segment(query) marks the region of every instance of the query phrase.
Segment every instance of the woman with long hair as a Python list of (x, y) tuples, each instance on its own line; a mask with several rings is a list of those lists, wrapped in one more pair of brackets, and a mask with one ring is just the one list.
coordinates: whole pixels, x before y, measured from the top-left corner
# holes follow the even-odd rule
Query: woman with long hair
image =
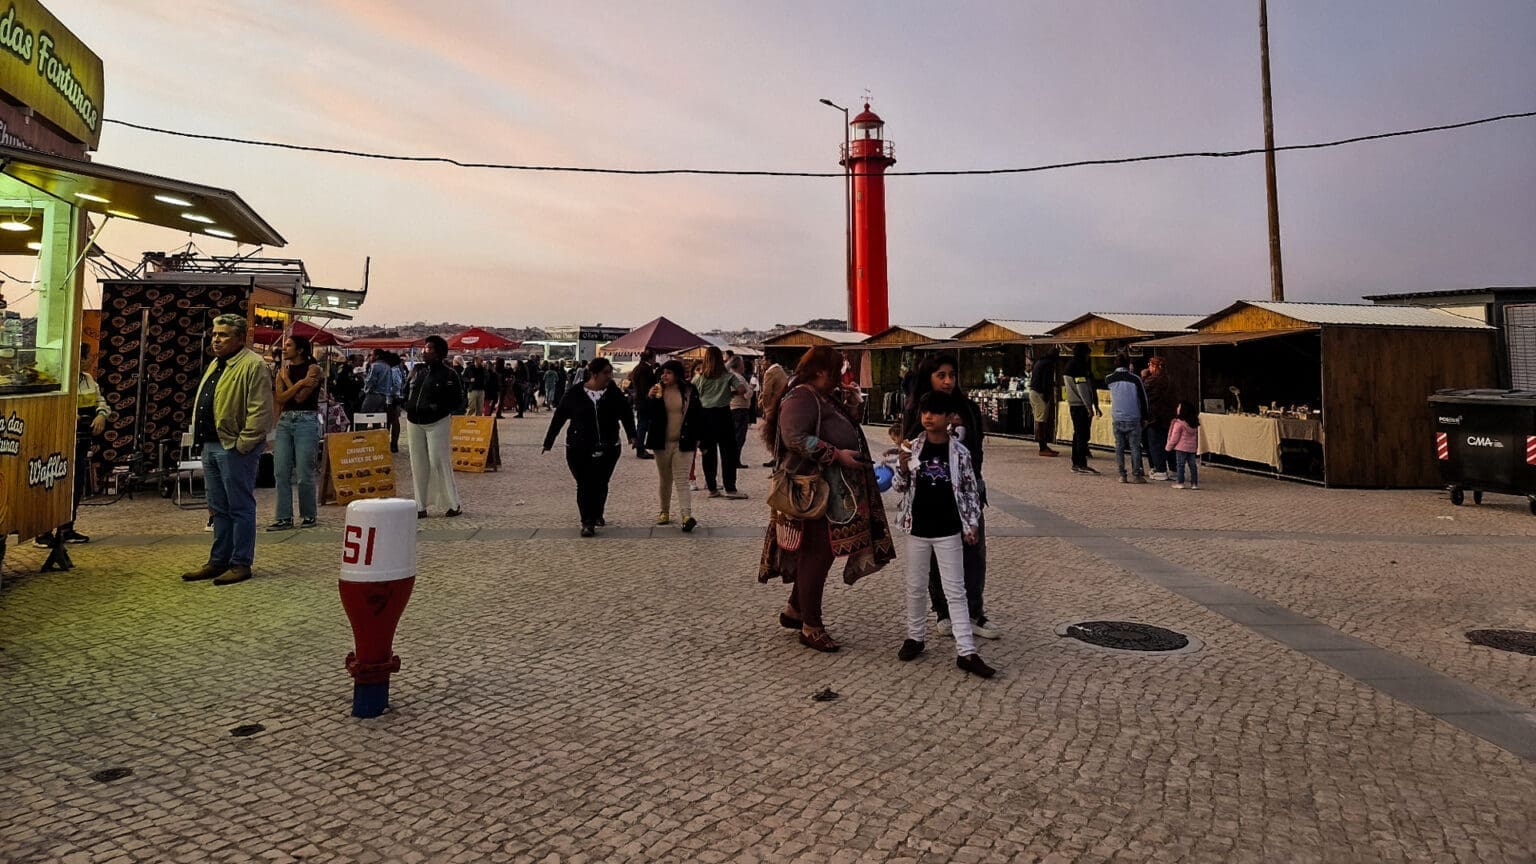
[[(927, 392), (942, 392), (956, 409), (950, 423), (950, 432), (968, 451), (977, 483), (982, 511), (979, 516), (975, 543), (966, 543), (963, 548), (964, 584), (972, 633), (983, 638), (996, 639), (999, 635), (996, 628), (989, 625), (984, 606), (987, 560), (984, 511), (987, 501), (983, 469), (985, 428), (980, 408), (965, 392), (959, 381), (957, 358), (953, 354), (940, 353), (927, 356), (918, 366), (912, 397), (907, 404), (903, 419), (903, 438), (909, 441), (924, 435), (919, 404)], [(952, 635), (951, 611), (944, 591), (937, 558), (930, 553), (929, 570), (929, 598), (937, 619), (935, 631), (942, 635)]]
[(704, 421), (701, 438), (705, 479), (710, 499), (722, 497), (717, 481), (717, 474), (724, 487), (723, 497), (731, 499), (746, 499), (747, 495), (737, 490), (737, 469), (740, 457), (735, 445), (735, 431), (730, 408), (732, 397), (743, 395), (748, 391), (746, 382), (727, 367), (720, 348), (710, 345), (692, 382), (704, 411)]
[(640, 412), (647, 424), (641, 445), (652, 453), (658, 470), (660, 506), (656, 525), (666, 525), (671, 523), (670, 509), (674, 490), (680, 507), (681, 527), (684, 532), (692, 532), (697, 525), (691, 509), (691, 495), (688, 478), (692, 457), (697, 445), (698, 430), (704, 419), (696, 391), (687, 380), (682, 361), (670, 360), (661, 365), (657, 381), (641, 398)]
[(833, 489), (827, 513), (816, 519), (802, 519), (772, 511), (760, 562), (759, 581), (766, 583), (775, 576), (793, 585), (788, 602), (778, 617), (782, 626), (799, 631), (799, 642), (818, 651), (834, 652), (841, 646), (826, 632), (821, 612), (825, 582), (836, 557), (847, 558), (842, 577), (847, 585), (882, 568), (895, 557), (894, 546), (874, 474), (868, 444), (839, 392), (842, 364), (840, 353), (826, 345), (805, 352), (782, 400), (765, 406), (763, 442), (775, 456), (776, 469), (798, 477), (819, 476)]
[(283, 366), (276, 376), (273, 396), (278, 418), (275, 436), (274, 463), (276, 502), (275, 520), (266, 530), (273, 531), (291, 530), (295, 527), (293, 515), (293, 487), (296, 473), (301, 529), (317, 525), (316, 467), (320, 428), (318, 404), (322, 378), (320, 367), (314, 358), (311, 340), (295, 333), (287, 337), (283, 344)]
[(422, 361), (413, 370), (405, 388), (404, 409), (409, 423), (409, 455), (418, 518), (426, 518), (430, 506), (442, 508), (446, 517), (457, 517), (463, 512), (453, 475), (451, 444), (451, 417), (466, 410), (467, 398), (462, 380), (452, 364), (446, 363), (448, 350), (446, 342), (440, 335), (426, 336)]

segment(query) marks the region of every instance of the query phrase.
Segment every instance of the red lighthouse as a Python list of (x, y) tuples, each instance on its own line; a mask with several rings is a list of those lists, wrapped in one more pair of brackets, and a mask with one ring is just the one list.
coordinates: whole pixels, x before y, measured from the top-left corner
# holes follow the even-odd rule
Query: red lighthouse
[(889, 326), (884, 177), (885, 170), (896, 162), (891, 142), (883, 138), (884, 121), (865, 103), (864, 110), (851, 120), (852, 133), (841, 162), (852, 174), (853, 200), (853, 252), (854, 280), (850, 302), (848, 329), (868, 334), (880, 333)]

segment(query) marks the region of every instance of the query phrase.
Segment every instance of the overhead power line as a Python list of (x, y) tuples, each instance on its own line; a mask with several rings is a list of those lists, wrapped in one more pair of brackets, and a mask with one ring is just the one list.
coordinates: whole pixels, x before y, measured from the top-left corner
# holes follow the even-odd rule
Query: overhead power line
[[(104, 122), (146, 132), (184, 138), (294, 151), (398, 162), (439, 164), (462, 168), (530, 172), (647, 176), (678, 175), (766, 177), (845, 178), (846, 172), (808, 172), (792, 171), (684, 168), (642, 169), (541, 165), (467, 161), (440, 155), (402, 155), (251, 139), (167, 129), (114, 118), (104, 118)], [(883, 172), (885, 176), (962, 176), (1024, 174), (1069, 168), (1202, 158), (1230, 158), (1256, 155), (1269, 152), (1263, 147), (1224, 151), (1195, 151), (1126, 157), (1080, 160), (1023, 167)], [(1499, 115), (1461, 122), (1365, 135), (1317, 143), (1288, 145), (1273, 148), (1275, 152), (1314, 150), (1372, 141), (1466, 128), (1510, 120), (1536, 117), (1536, 110)]]

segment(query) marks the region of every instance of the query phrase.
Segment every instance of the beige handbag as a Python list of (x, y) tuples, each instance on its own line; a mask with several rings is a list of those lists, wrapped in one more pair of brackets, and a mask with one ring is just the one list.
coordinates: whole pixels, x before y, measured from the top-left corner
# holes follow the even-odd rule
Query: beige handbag
[[(786, 467), (778, 467), (770, 478), (768, 504), (773, 511), (791, 519), (802, 520), (818, 519), (825, 515), (830, 497), (830, 487), (820, 472), (807, 475), (791, 474)], [(817, 397), (818, 420), (816, 437), (820, 438), (822, 419), (819, 394)]]

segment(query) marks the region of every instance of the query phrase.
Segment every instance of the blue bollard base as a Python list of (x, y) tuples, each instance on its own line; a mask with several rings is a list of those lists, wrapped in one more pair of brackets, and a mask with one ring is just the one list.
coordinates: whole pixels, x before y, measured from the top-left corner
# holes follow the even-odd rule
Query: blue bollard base
[(389, 683), (385, 681), (380, 683), (360, 684), (354, 684), (354, 691), (352, 716), (360, 718), (372, 718), (382, 715), (388, 707)]

